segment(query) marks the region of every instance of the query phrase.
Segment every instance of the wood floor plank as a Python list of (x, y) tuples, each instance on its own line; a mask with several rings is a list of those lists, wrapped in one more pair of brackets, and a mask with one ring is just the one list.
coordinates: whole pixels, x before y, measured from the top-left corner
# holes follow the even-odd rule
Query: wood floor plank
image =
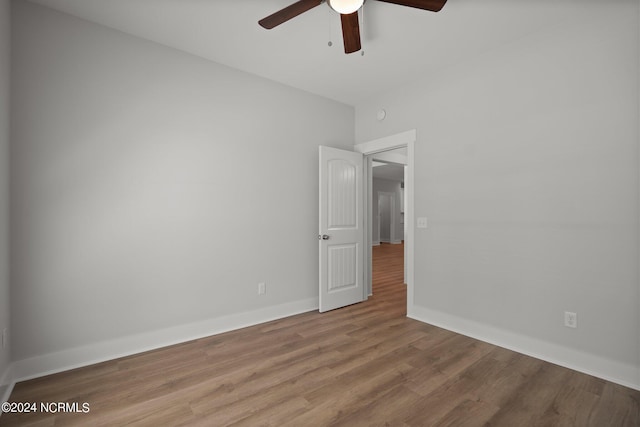
[(10, 400), (24, 402), (89, 402), (90, 413), (63, 413), (5, 414), (0, 417), (0, 426), (227, 426), (457, 426), (512, 426), (640, 427), (640, 392), (416, 321), (406, 317), (406, 287), (403, 283), (403, 245), (384, 244), (374, 248), (374, 294), (368, 301), (326, 313), (310, 312), (242, 329), (20, 383), (14, 389)]
[(357, 382), (350, 381), (345, 378), (335, 379), (324, 389), (322, 394), (316, 393), (304, 396), (314, 404), (311, 410), (286, 424), (286, 426), (317, 425), (334, 425), (346, 416), (375, 401), (382, 401), (382, 396), (391, 388), (404, 382), (407, 374), (412, 368), (407, 365), (397, 365), (383, 372), (373, 372)]
[(434, 424), (434, 427), (469, 427), (485, 425), (499, 409), (486, 401), (469, 399), (463, 401), (455, 407), (442, 418)]
[(367, 401), (365, 405), (346, 414), (331, 425), (348, 427), (354, 426), (395, 425), (408, 425), (403, 420), (407, 412), (412, 410), (421, 399), (421, 396), (408, 389), (402, 384), (397, 384), (384, 392), (379, 399)]
[(501, 409), (489, 422), (493, 425), (524, 425), (528, 426), (543, 425), (553, 425), (552, 421), (543, 419), (545, 415), (549, 415), (548, 409), (556, 401), (565, 382), (569, 379), (571, 372), (567, 369), (547, 363), (542, 363), (538, 371), (513, 392), (510, 398)]

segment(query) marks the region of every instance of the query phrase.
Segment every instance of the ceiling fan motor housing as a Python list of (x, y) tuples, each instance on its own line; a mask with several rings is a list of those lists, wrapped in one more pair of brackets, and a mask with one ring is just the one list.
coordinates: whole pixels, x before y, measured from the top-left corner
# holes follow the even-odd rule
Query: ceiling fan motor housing
[(327, 0), (328, 5), (335, 11), (341, 14), (349, 14), (353, 13), (357, 11), (361, 8), (364, 3), (364, 0)]
[[(358, 15), (358, 10), (362, 7), (366, 0), (326, 0), (328, 4), (334, 11), (340, 13), (341, 19), (345, 53), (349, 54), (360, 50), (361, 46)], [(325, 0), (298, 0), (298, 1), (286, 7), (259, 21), (259, 25), (267, 29), (271, 29), (323, 3)], [(377, 0), (384, 2), (389, 3), (436, 12), (442, 9), (447, 0)]]

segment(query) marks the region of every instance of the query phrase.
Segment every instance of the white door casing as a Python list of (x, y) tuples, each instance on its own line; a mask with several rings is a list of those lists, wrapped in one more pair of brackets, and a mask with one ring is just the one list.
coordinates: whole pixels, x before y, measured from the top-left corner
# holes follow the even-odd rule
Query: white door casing
[(363, 154), (324, 146), (319, 146), (320, 165), (319, 170), (319, 185), (320, 189), (319, 214), (319, 311), (324, 312), (363, 301), (367, 297), (364, 287), (364, 235)]

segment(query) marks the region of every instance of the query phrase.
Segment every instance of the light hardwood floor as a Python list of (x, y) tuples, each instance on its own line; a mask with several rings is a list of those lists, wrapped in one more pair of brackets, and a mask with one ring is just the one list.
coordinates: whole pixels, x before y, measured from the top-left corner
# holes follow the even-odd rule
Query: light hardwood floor
[(90, 413), (49, 415), (40, 413), (27, 415), (4, 414), (0, 419), (0, 426), (28, 425), (39, 426), (96, 426), (135, 425), (162, 426), (199, 425), (290, 426), (367, 425), (424, 426), (640, 426), (640, 392), (409, 319), (405, 317), (406, 288), (402, 281), (402, 245), (382, 245), (375, 248), (374, 295), (369, 301), (323, 314), (311, 312), (256, 326), (17, 384), (10, 399), (16, 402), (89, 402)]

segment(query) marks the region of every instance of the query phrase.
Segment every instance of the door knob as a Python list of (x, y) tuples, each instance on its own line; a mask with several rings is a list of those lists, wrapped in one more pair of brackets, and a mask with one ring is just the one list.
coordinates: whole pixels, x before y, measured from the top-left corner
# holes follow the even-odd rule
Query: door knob
[(318, 239), (321, 240), (329, 240), (330, 238), (330, 236), (325, 234), (321, 235), (318, 235)]

